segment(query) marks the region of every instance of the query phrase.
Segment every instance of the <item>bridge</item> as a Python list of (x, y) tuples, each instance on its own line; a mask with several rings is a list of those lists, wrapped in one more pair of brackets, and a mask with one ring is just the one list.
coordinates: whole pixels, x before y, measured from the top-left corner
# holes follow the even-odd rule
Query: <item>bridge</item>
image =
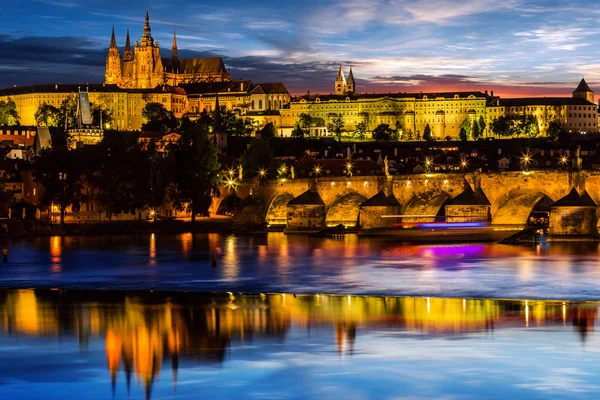
[[(241, 207), (236, 212), (238, 216), (250, 217), (256, 222), (262, 221), (272, 225), (288, 226), (290, 207), (287, 203), (294, 204), (294, 208), (320, 208), (323, 215), (321, 227), (342, 224), (348, 227), (359, 227), (362, 215), (369, 199), (388, 197), (397, 203), (381, 203), (378, 211), (395, 210), (396, 215), (403, 215), (402, 220), (432, 221), (434, 216), (445, 216), (445, 207), (453, 204), (453, 200), (464, 208), (467, 214), (473, 210), (469, 206), (484, 205), (488, 214), (488, 223), (506, 225), (525, 226), (533, 209), (542, 205), (549, 205), (568, 195), (574, 187), (579, 192), (587, 191), (596, 204), (600, 204), (600, 173), (585, 171), (514, 171), (514, 172), (422, 174), (414, 175), (332, 177), (269, 180), (255, 179), (241, 182), (235, 187), (222, 187), (221, 196), (214, 200), (210, 214), (218, 214), (236, 197)], [(470, 204), (466, 192), (477, 193), (485, 202), (476, 204)], [(301, 195), (310, 192), (310, 198)]]

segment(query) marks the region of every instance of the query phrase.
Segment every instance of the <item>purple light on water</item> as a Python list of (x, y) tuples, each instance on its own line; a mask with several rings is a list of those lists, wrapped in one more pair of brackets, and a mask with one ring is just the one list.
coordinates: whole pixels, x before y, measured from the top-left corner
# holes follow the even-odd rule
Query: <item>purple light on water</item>
[(487, 223), (479, 222), (466, 222), (462, 223), (423, 223), (416, 225), (421, 229), (443, 229), (464, 228), (474, 228), (485, 227)]

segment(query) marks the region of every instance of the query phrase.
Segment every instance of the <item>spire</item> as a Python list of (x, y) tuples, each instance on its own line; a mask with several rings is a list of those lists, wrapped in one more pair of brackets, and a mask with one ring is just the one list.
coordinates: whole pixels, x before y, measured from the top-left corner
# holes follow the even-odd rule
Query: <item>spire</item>
[(340, 80), (344, 79), (342, 66), (340, 63), (338, 74), (336, 80)]
[(221, 111), (219, 101), (218, 91), (216, 94), (215, 112), (214, 115), (214, 121), (213, 132), (217, 133), (220, 132), (221, 128)]
[(117, 48), (115, 35), (114, 26), (113, 24), (112, 30), (111, 41), (110, 48)]
[(348, 82), (354, 82), (353, 71), (352, 72), (352, 67), (350, 67), (350, 69), (348, 77)]
[(346, 94), (345, 93), (347, 89), (347, 85), (345, 77), (343, 73), (342, 65), (340, 63), (338, 74), (336, 78), (335, 85), (335, 93), (338, 95)]
[(124, 51), (124, 55), (123, 60), (126, 61), (132, 61), (133, 57), (133, 54), (130, 41), (130, 37), (129, 30), (127, 30), (126, 38), (126, 42)]
[(576, 88), (574, 92), (593, 92), (587, 83), (584, 78), (582, 78), (577, 88)]
[(151, 35), (151, 30), (149, 22), (149, 15), (147, 7), (146, 9), (146, 14), (145, 18), (144, 31), (142, 39), (142, 45), (144, 46), (153, 45), (153, 39)]
[(177, 43), (176, 32), (174, 29), (174, 33), (172, 47), (172, 58), (174, 61), (178, 59), (178, 52)]

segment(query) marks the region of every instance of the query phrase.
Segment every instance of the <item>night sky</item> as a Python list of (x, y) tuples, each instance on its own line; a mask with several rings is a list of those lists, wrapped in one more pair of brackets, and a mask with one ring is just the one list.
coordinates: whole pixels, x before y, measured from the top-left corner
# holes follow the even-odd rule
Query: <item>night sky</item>
[[(292, 93), (331, 93), (339, 64), (352, 65), (360, 92), (490, 90), (504, 96), (569, 95), (583, 75), (595, 91), (600, 93), (600, 8), (596, 0), (366, 0), (330, 1), (302, 0), (274, 1), (267, 0), (245, 1), (150, 0), (148, 4), (153, 37), (160, 42), (164, 55), (169, 57), (174, 27), (177, 31), (180, 58), (221, 55), (233, 77), (263, 81), (283, 81)], [(0, 87), (46, 83), (99, 83), (103, 81), (106, 56), (110, 39), (111, 25), (115, 26), (118, 43), (122, 51), (127, 27), (134, 41), (142, 36), (146, 1), (100, 0), (24, 0), (0, 3)]]

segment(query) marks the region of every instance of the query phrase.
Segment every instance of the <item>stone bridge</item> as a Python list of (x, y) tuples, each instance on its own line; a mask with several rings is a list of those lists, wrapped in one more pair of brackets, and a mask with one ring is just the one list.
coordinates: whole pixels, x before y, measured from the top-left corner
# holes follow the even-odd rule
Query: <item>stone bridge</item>
[(381, 192), (395, 197), (399, 203), (398, 209), (405, 220), (413, 216), (413, 220), (433, 220), (433, 216), (444, 216), (444, 207), (467, 189), (482, 192), (489, 201), (489, 219), (492, 224), (515, 225), (525, 226), (535, 206), (542, 202), (549, 204), (563, 198), (574, 188), (580, 191), (587, 190), (594, 201), (600, 205), (600, 173), (582, 171), (578, 172), (564, 171), (518, 171), (514, 172), (431, 174), (383, 176), (323, 177), (280, 180), (244, 181), (235, 188), (223, 187), (221, 196), (215, 199), (211, 208), (211, 214), (217, 213), (235, 196), (241, 203), (252, 207), (238, 208), (237, 214), (252, 214), (257, 221), (265, 221), (272, 225), (286, 225), (288, 202), (308, 191), (318, 194), (324, 205), (325, 225), (330, 226), (342, 223), (347, 226), (358, 226), (361, 204)]

